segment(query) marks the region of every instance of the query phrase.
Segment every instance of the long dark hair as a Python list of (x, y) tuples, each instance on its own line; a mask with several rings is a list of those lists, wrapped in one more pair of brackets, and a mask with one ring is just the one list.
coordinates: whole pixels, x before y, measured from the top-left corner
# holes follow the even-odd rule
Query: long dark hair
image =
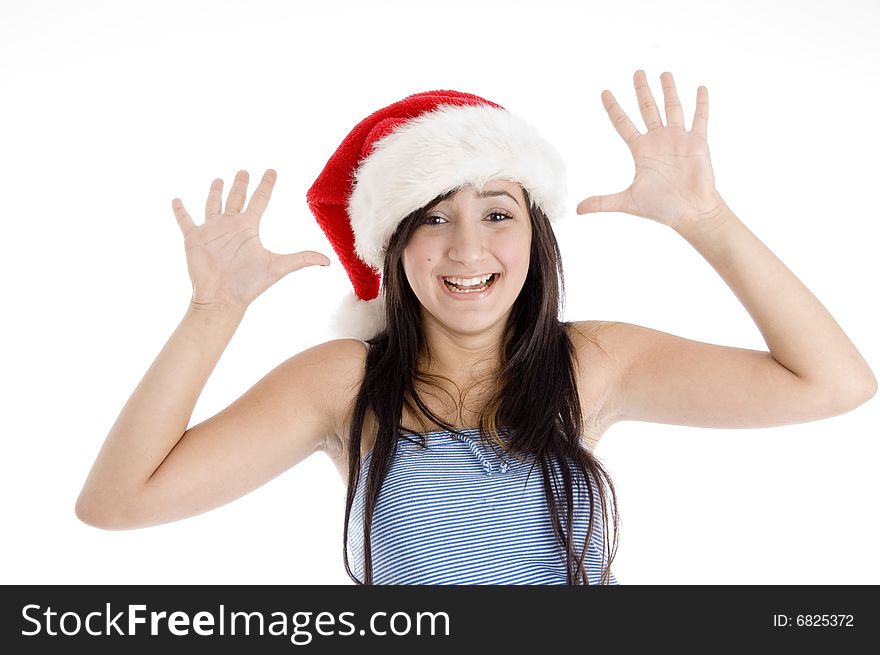
[[(618, 520), (616, 496), (610, 475), (582, 443), (582, 419), (578, 390), (574, 346), (568, 334), (571, 323), (561, 321), (564, 298), (564, 279), (559, 247), (547, 217), (538, 207), (533, 207), (527, 192), (523, 189), (532, 229), (530, 264), (525, 282), (509, 316), (492, 393), (480, 412), (479, 432), (515, 456), (532, 456), (540, 463), (553, 529), (566, 552), (567, 584), (590, 584), (583, 563), (594, 532), (596, 507), (602, 512), (602, 544), (607, 557), (600, 584), (610, 582), (610, 567), (617, 550)], [(419, 302), (406, 279), (401, 254), (416, 228), (434, 205), (455, 193), (458, 188), (441, 195), (403, 219), (390, 241), (385, 258), (382, 282), (385, 298), (386, 328), (369, 341), (363, 380), (354, 407), (348, 437), (348, 483), (343, 540), (343, 557), (347, 573), (356, 584), (373, 584), (370, 537), (372, 520), (379, 493), (402, 434), (419, 434), (401, 426), (404, 405), (424, 427), (424, 416), (451, 433), (458, 430), (428, 408), (416, 387), (417, 381), (434, 388), (439, 377), (418, 369), (420, 358), (426, 351)], [(378, 426), (365, 485), (363, 539), (364, 581), (353, 575), (348, 558), (349, 521), (361, 470), (361, 439), (367, 411), (371, 410)], [(577, 552), (573, 544), (572, 460), (578, 482), (584, 482), (589, 496), (590, 515), (586, 541)], [(561, 471), (566, 502), (557, 501), (557, 471)], [(607, 504), (611, 508), (613, 539), (609, 542)]]

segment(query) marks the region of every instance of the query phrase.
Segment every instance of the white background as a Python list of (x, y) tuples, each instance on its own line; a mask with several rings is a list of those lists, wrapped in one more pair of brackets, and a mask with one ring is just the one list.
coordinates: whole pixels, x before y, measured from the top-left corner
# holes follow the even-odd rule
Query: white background
[[(254, 186), (267, 167), (278, 170), (278, 182), (261, 227), (262, 242), (276, 253), (315, 249), (331, 256), (331, 268), (306, 268), (280, 281), (254, 302), (194, 409), (192, 425), (220, 411), (284, 359), (326, 339), (327, 319), (350, 286), (335, 255), (307, 209), (304, 194), (347, 132), (367, 114), (413, 92), (442, 88), (469, 91), (496, 101), (539, 127), (568, 163), (571, 214), (556, 228), (566, 266), (568, 319), (623, 320), (707, 342), (767, 350), (755, 324), (715, 271), (676, 233), (651, 221), (623, 214), (574, 215), (581, 198), (623, 190), (632, 179), (632, 158), (606, 116), (599, 94), (609, 88), (636, 124), (644, 130), (632, 86), (633, 71), (643, 68), (661, 108), (660, 72), (674, 73), (689, 128), (698, 85), (708, 86), (710, 102), (709, 141), (718, 189), (736, 214), (822, 301), (876, 371), (880, 370), (876, 188), (880, 67), (880, 5), (873, 1), (825, 2), (371, 2), (3, 2), (0, 8), (0, 178), (3, 192), (2, 323), (3, 542), (0, 578), (5, 583), (349, 583), (342, 562), (343, 481), (321, 453), (230, 505), (184, 521), (142, 530), (108, 532), (85, 526), (74, 515), (75, 500), (99, 447), (130, 394), (182, 317), (191, 293), (181, 236), (169, 204), (179, 196), (199, 223), (210, 181), (246, 168)], [(596, 451), (616, 480), (623, 526), (614, 571), (621, 583), (879, 583), (877, 398), (846, 415), (806, 424), (759, 430), (717, 430), (631, 422), (614, 425)]]

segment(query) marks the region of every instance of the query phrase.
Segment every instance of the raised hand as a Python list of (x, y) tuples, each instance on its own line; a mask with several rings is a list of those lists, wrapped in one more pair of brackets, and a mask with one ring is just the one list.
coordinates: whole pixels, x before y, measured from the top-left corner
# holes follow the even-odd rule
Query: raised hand
[(691, 130), (686, 131), (681, 107), (671, 73), (665, 72), (661, 75), (667, 124), (663, 124), (644, 71), (640, 70), (634, 74), (634, 84), (641, 113), (648, 131), (644, 135), (636, 128), (608, 90), (602, 92), (602, 101), (612, 123), (633, 154), (636, 171), (632, 184), (624, 191), (609, 195), (588, 197), (577, 206), (577, 213), (606, 212), (623, 212), (657, 221), (676, 229), (690, 225), (720, 213), (724, 203), (717, 191), (706, 138), (708, 115), (708, 92), (705, 86), (698, 87), (696, 109)]
[(172, 199), (172, 208), (183, 235), (188, 268), (193, 288), (191, 305), (208, 308), (224, 306), (244, 311), (251, 302), (270, 286), (289, 273), (304, 267), (314, 265), (330, 265), (330, 260), (324, 255), (314, 251), (305, 251), (284, 255), (271, 252), (264, 248), (259, 239), (259, 223), (269, 201), (276, 178), (276, 172), (270, 169), (265, 172), (246, 209), (242, 211), (246, 195), (249, 174), (243, 170), (238, 172), (228, 196), (225, 209), (221, 207), (223, 183), (222, 179), (215, 179), (211, 186), (206, 204), (204, 224), (196, 226), (178, 198)]

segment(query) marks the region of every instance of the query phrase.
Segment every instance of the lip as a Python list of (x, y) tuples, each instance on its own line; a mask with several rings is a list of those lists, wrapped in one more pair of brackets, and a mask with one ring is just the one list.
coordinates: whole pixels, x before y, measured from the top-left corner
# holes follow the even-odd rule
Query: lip
[(445, 277), (447, 278), (451, 277), (455, 277), (464, 279), (468, 279), (481, 277), (492, 274), (501, 275), (496, 271), (486, 271), (486, 272), (470, 274), (448, 274), (439, 276), (441, 279)]
[[(442, 277), (460, 277), (464, 278), (481, 277), (481, 275), (456, 276), (438, 276), (437, 280), (445, 295), (455, 300), (461, 301), (478, 300), (486, 297), (491, 294), (502, 276), (495, 271), (496, 278), (486, 290), (479, 292), (463, 293), (457, 293), (450, 291), (444, 282)], [(487, 275), (487, 272), (482, 275)]]

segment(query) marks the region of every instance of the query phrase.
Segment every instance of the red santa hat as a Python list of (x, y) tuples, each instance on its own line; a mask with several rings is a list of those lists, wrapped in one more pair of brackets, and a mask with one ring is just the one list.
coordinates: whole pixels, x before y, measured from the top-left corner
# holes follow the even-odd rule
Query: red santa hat
[(468, 184), (480, 190), (490, 180), (501, 179), (517, 182), (529, 193), (532, 205), (541, 209), (551, 222), (563, 215), (566, 198), (564, 163), (556, 150), (530, 125), (497, 104), (475, 95), (449, 90), (436, 90), (411, 95), (371, 114), (355, 126), (326, 163), (324, 169), (307, 192), (307, 203), (335, 250), (355, 289), (332, 320), (336, 335), (366, 340), (380, 333), (385, 327), (384, 294), (379, 293), (386, 246), (401, 221), (408, 215), (442, 194)]

